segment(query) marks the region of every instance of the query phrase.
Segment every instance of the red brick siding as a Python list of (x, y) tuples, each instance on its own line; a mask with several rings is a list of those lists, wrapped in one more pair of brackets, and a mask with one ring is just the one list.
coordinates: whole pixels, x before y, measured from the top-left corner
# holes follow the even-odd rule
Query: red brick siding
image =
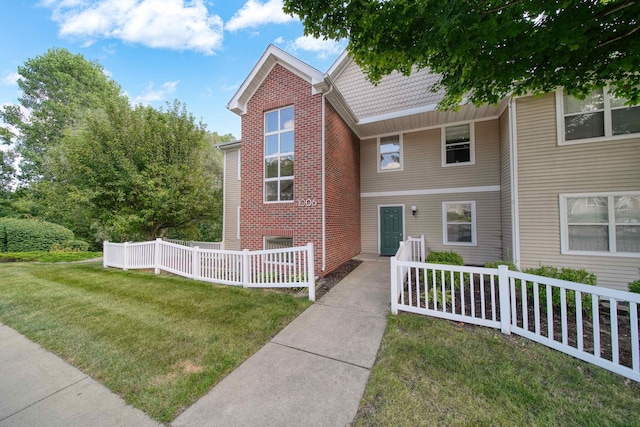
[[(320, 273), (322, 266), (322, 191), (321, 183), (322, 169), (322, 94), (311, 95), (311, 85), (279, 65), (276, 65), (247, 104), (247, 112), (242, 118), (242, 154), (243, 158), (241, 188), (241, 235), (243, 247), (252, 250), (263, 249), (263, 236), (293, 236), (295, 246), (305, 245), (310, 242), (314, 243), (316, 272)], [(295, 137), (294, 158), (294, 202), (276, 203), (263, 203), (264, 120), (264, 112), (293, 104), (295, 117), (294, 133)], [(318, 201), (314, 207), (300, 207), (297, 201), (301, 199), (312, 199)]]
[(360, 202), (360, 154), (359, 139), (344, 122), (332, 106), (326, 101), (325, 106), (325, 119), (326, 123), (325, 132), (326, 146), (325, 150), (326, 160), (325, 164), (326, 226), (326, 270), (331, 271), (347, 260), (361, 253)]

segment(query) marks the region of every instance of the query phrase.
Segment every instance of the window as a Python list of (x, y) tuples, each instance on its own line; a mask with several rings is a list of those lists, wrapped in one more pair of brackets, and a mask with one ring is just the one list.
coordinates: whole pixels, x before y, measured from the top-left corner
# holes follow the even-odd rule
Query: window
[(447, 245), (477, 246), (476, 233), (476, 213), (474, 200), (466, 202), (443, 202), (443, 243)]
[(293, 201), (294, 163), (294, 107), (287, 107), (265, 113), (265, 132), (264, 151), (265, 155), (264, 178), (264, 202), (272, 202)]
[(467, 124), (445, 127), (442, 133), (442, 166), (446, 166), (466, 164), (475, 164), (473, 124), (467, 122)]
[(378, 172), (399, 171), (403, 170), (402, 157), (402, 142), (401, 135), (390, 135), (392, 136), (378, 137), (378, 154), (379, 158), (378, 167)]
[(584, 142), (613, 137), (624, 137), (630, 134), (640, 133), (640, 106), (626, 106), (624, 99), (615, 97), (607, 92), (606, 88), (594, 91), (583, 100), (578, 99), (572, 96), (565, 94), (560, 90), (556, 92), (556, 101), (558, 113), (558, 143)]
[(633, 193), (578, 195), (560, 195), (562, 253), (613, 254), (625, 256), (640, 256), (640, 193)]
[(264, 239), (264, 250), (274, 249), (278, 249), (293, 248), (293, 237), (265, 236)]

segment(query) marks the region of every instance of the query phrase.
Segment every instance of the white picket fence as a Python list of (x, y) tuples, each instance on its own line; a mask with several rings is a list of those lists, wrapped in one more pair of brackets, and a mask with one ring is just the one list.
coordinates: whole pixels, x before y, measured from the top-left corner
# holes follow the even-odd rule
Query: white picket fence
[(393, 314), (403, 311), (500, 329), (505, 334), (514, 333), (593, 364), (640, 382), (640, 353), (638, 311), (640, 294), (626, 292), (511, 271), (504, 265), (496, 269), (423, 263), (414, 261), (413, 243), (402, 242), (396, 256), (391, 258), (391, 310)]
[(192, 247), (158, 239), (154, 242), (118, 243), (104, 242), (104, 251), (103, 266), (127, 269), (153, 269), (157, 275), (161, 270), (202, 281), (256, 288), (308, 288), (310, 301), (315, 301), (315, 273), (312, 242), (302, 247), (255, 251), (244, 250), (238, 251), (203, 249), (196, 246)]
[(176, 239), (172, 239), (162, 238), (163, 241), (180, 245), (191, 247), (199, 247), (200, 249), (204, 249), (223, 250), (224, 246), (223, 242), (213, 242), (191, 241), (187, 241)]

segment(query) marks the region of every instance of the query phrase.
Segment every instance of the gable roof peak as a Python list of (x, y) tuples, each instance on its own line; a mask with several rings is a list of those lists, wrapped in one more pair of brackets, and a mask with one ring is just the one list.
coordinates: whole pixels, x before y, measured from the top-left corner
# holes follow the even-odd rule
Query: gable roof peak
[(283, 50), (271, 44), (267, 48), (233, 97), (227, 105), (228, 109), (239, 115), (245, 114), (248, 102), (275, 65), (280, 65), (311, 84), (312, 88), (312, 94), (320, 93), (328, 88), (324, 74), (308, 64), (289, 54)]

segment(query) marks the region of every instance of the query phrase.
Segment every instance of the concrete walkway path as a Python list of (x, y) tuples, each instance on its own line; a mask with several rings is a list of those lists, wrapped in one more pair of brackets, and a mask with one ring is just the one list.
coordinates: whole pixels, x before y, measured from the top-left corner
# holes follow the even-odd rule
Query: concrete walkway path
[(174, 421), (172, 426), (345, 426), (353, 420), (363, 393), (385, 329), (390, 299), (390, 275), (388, 258), (370, 257), (277, 335), (265, 346), (247, 360)]
[(26, 338), (8, 326), (0, 323), (0, 427), (17, 426), (49, 426), (159, 426), (140, 410), (128, 405), (119, 397), (85, 374)]

